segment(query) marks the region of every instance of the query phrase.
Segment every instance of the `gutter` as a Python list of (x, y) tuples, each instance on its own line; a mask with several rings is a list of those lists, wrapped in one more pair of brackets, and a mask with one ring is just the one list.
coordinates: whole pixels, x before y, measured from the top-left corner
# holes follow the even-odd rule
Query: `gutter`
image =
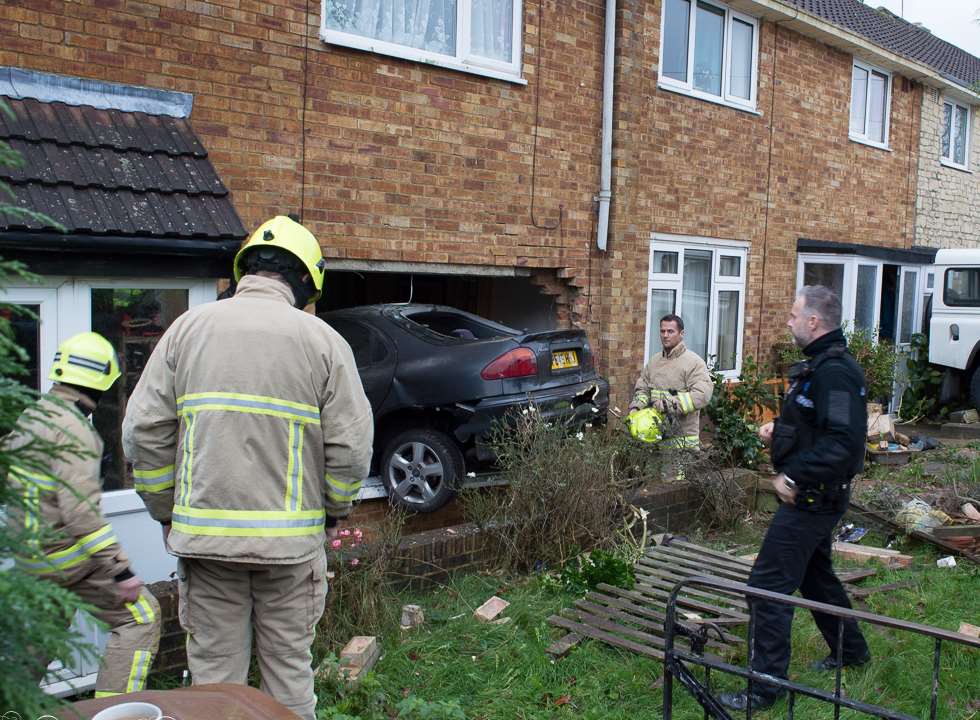
[(157, 238), (142, 236), (103, 236), (69, 233), (6, 231), (0, 231), (0, 248), (28, 251), (91, 252), (135, 253), (140, 254), (154, 253), (158, 255), (231, 258), (241, 246), (241, 238), (202, 239)]
[(790, 5), (780, 0), (728, 0), (728, 4), (733, 8), (780, 24), (801, 34), (815, 39), (827, 45), (852, 54), (889, 70), (898, 72), (911, 80), (920, 82), (931, 87), (942, 89), (946, 94), (973, 105), (980, 105), (980, 94), (949, 79), (941, 73), (918, 61), (910, 59), (875, 44), (866, 38), (840, 26), (831, 23), (795, 5)]
[(598, 203), (597, 246), (600, 251), (607, 250), (611, 196), (612, 130), (614, 93), (616, 0), (606, 0), (603, 80), (602, 126), (601, 137), (601, 170), (600, 187), (597, 197)]

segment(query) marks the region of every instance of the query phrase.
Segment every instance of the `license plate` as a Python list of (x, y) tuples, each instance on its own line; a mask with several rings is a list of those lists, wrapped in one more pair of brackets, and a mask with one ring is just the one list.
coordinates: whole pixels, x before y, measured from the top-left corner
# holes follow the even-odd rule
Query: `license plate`
[(565, 351), (553, 352), (551, 370), (559, 370), (578, 367), (579, 363), (576, 351), (571, 350)]

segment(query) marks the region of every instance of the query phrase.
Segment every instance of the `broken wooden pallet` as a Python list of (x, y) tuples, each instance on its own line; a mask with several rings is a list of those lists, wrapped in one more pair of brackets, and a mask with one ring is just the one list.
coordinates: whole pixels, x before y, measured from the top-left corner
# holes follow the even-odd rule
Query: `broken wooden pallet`
[[(562, 657), (583, 638), (590, 638), (656, 659), (663, 659), (666, 607), (672, 590), (680, 580), (695, 576), (707, 576), (740, 582), (746, 582), (752, 565), (726, 554), (679, 540), (668, 540), (667, 544), (650, 547), (634, 566), (636, 582), (632, 591), (603, 584), (558, 615), (549, 617), (549, 623), (569, 632), (546, 650), (556, 657)], [(722, 590), (685, 587), (678, 597), (677, 609), (679, 622), (691, 629), (702, 623), (713, 623), (721, 628), (721, 638), (713, 632), (706, 646), (706, 652), (716, 656), (730, 656), (743, 640), (723, 628), (748, 623), (747, 604), (738, 594)], [(680, 647), (690, 647), (687, 639), (679, 636), (675, 639)]]

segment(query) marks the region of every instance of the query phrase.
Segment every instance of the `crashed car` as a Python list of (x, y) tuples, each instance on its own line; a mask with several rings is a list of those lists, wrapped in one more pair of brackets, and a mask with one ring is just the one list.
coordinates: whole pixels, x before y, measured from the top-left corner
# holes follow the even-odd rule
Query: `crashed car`
[(524, 332), (451, 307), (425, 304), (383, 304), (332, 311), (319, 316), (350, 343), (375, 420), (375, 448), (371, 471), (379, 475), (393, 502), (419, 512), (432, 512), (453, 498), (466, 475), (492, 465), (493, 455), (487, 439), (495, 422), (533, 404), (544, 418), (562, 419), (572, 426), (604, 422), (609, 403), (608, 384), (595, 370), (591, 348), (583, 330)]

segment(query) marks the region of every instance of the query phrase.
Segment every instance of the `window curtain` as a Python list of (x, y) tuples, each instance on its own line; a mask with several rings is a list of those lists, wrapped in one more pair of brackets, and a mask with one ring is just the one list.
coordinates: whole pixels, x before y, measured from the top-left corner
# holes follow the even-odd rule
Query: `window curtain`
[(504, 62), (510, 62), (512, 58), (513, 40), (513, 0), (472, 0), (471, 31), (471, 52), (475, 55)]
[(712, 260), (712, 251), (698, 250), (685, 250), (684, 255), (683, 287), (682, 294), (681, 313), (685, 326), (685, 345), (706, 360), (708, 338)]
[(327, 26), (332, 29), (396, 44), (452, 56), (456, 54), (456, 0), (327, 0)]

